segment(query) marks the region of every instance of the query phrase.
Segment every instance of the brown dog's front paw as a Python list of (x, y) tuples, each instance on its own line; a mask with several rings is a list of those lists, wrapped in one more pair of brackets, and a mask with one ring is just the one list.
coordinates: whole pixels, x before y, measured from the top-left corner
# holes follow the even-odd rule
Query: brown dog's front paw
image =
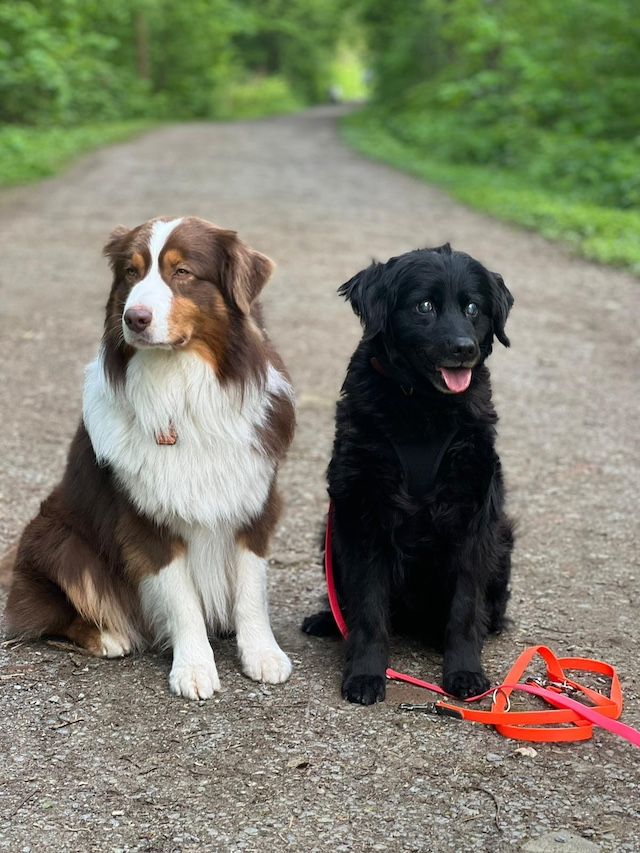
[(470, 697), (478, 695), (486, 691), (491, 686), (483, 671), (458, 670), (444, 675), (443, 684), (445, 691), (450, 694), (461, 699), (466, 699)]
[(344, 678), (342, 686), (342, 696), (350, 702), (365, 705), (370, 705), (384, 700), (386, 689), (386, 682), (384, 676), (368, 675), (351, 675)]

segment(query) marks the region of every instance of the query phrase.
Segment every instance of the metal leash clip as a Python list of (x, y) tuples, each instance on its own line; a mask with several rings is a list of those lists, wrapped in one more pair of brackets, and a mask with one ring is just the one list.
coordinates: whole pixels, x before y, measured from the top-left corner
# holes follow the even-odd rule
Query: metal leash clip
[(421, 711), (430, 714), (436, 714), (436, 702), (422, 703), (406, 703), (404, 702), (399, 704), (398, 709), (402, 711)]
[(500, 692), (504, 696), (506, 703), (504, 710), (505, 712), (509, 712), (511, 708), (511, 705), (509, 693), (502, 687), (497, 687), (492, 694), (492, 702), (495, 704), (497, 696)]
[(581, 693), (579, 690), (565, 680), (563, 681), (557, 681), (533, 677), (527, 678), (525, 683), (532, 684), (544, 689), (548, 689), (551, 688), (569, 695)]
[(451, 708), (444, 706), (437, 702), (431, 702), (427, 703), (400, 703), (397, 710), (404, 711), (420, 711), (429, 715), (451, 717), (457, 719), (461, 719), (461, 713)]

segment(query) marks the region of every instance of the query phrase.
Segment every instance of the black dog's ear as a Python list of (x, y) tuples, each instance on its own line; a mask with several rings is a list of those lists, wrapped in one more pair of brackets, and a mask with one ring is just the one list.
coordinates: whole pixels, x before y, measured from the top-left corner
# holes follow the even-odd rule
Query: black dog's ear
[(388, 315), (388, 295), (383, 283), (383, 271), (385, 265), (377, 262), (373, 262), (370, 266), (358, 273), (338, 288), (338, 293), (349, 301), (355, 314), (359, 317), (365, 332), (364, 339), (370, 339), (385, 329)]
[(440, 246), (426, 249), (426, 251), (431, 251), (436, 253), (450, 256), (452, 253), (452, 247), (448, 241)]
[(509, 339), (505, 332), (505, 326), (509, 312), (514, 303), (514, 298), (508, 288), (507, 288), (501, 275), (495, 272), (489, 272), (489, 277), (491, 289), (492, 311), (494, 334), (505, 347), (509, 347), (510, 343)]

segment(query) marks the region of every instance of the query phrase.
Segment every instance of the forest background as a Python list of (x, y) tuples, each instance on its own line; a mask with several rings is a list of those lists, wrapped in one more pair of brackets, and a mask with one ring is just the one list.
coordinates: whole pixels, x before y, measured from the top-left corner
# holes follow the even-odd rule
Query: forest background
[(443, 186), (466, 203), (570, 243), (587, 257), (640, 269), (640, 21), (635, 0), (535, 0), (404, 0), (400, 4), (377, 0), (157, 0), (0, 0), (0, 185), (22, 183), (52, 174), (81, 152), (166, 122), (244, 119), (296, 111), (327, 101), (357, 102), (361, 105), (342, 120), (344, 139), (360, 150)]

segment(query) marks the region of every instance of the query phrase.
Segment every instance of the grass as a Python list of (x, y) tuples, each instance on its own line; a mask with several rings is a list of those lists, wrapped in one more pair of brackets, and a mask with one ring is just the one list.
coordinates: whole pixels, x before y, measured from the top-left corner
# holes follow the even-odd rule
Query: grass
[(0, 187), (27, 183), (51, 176), (59, 172), (78, 156), (106, 144), (121, 141), (142, 132), (153, 125), (148, 121), (121, 121), (66, 128), (44, 128), (9, 126), (0, 127)]
[(230, 83), (226, 86), (223, 102), (216, 104), (215, 117), (226, 120), (239, 119), (252, 119), (275, 115), (282, 115), (302, 110), (304, 105), (285, 79), (276, 75), (262, 76), (256, 75), (240, 81)]
[[(48, 128), (6, 125), (0, 127), (0, 188), (29, 183), (56, 175), (79, 156), (104, 145), (125, 140), (158, 125), (159, 118), (89, 124), (73, 127)], [(289, 113), (303, 109), (304, 105), (284, 79), (276, 76), (256, 76), (227, 85), (223, 102), (214, 103), (215, 119), (244, 119)]]
[(636, 209), (621, 209), (583, 202), (543, 190), (524, 175), (486, 166), (461, 164), (432, 159), (424, 150), (399, 139), (390, 132), (372, 109), (367, 109), (344, 119), (342, 130), (345, 139), (354, 147), (368, 156), (409, 172), (423, 179), (444, 187), (456, 198), (472, 207), (486, 212), (502, 220), (515, 223), (536, 231), (548, 238), (566, 242), (580, 254), (592, 260), (629, 268), (640, 274), (640, 212)]

